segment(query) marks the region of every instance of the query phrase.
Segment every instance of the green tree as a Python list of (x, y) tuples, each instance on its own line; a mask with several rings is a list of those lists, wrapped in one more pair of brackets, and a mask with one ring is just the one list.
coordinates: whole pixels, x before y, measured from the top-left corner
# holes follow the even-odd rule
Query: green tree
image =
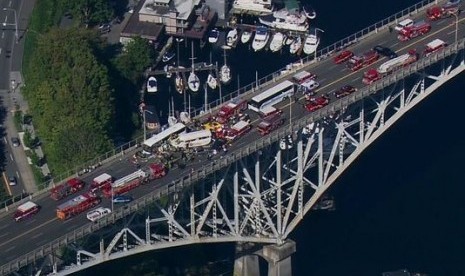
[(36, 127), (44, 146), (48, 161), (53, 171), (61, 173), (98, 155), (111, 149), (112, 145), (110, 137), (114, 112), (112, 90), (109, 84), (108, 73), (106, 67), (100, 63), (95, 54), (101, 43), (93, 32), (80, 29), (59, 30), (53, 29), (39, 39), (37, 48), (31, 61), (30, 70), (36, 72), (28, 81), (24, 92), (30, 104)]
[(113, 11), (108, 0), (73, 0), (71, 1), (67, 0), (63, 0), (68, 9), (73, 15), (76, 18), (83, 24), (87, 27), (90, 25), (94, 25), (100, 23), (107, 22), (111, 20), (113, 16)]
[(151, 46), (147, 40), (140, 37), (135, 37), (126, 45), (125, 50), (122, 54), (117, 57), (116, 62), (116, 66), (123, 76), (129, 80), (135, 85), (140, 84), (143, 78), (143, 74), (147, 68), (151, 65), (153, 61), (155, 56), (155, 52), (153, 46)]
[(26, 130), (24, 134), (23, 139), (25, 146), (29, 148), (33, 148), (34, 146), (34, 142), (35, 144), (34, 138), (32, 136), (31, 132), (28, 130)]

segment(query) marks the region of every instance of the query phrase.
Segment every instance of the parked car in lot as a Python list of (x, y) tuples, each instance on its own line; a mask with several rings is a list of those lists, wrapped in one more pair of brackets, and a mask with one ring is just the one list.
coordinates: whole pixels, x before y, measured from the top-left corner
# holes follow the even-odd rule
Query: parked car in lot
[(134, 199), (131, 196), (127, 195), (119, 195), (121, 196), (117, 196), (113, 198), (113, 203), (117, 204), (122, 203), (128, 203), (132, 201)]
[(358, 90), (354, 87), (350, 85), (345, 85), (334, 92), (335, 97), (337, 98), (341, 98), (350, 94)]
[(88, 219), (93, 222), (111, 213), (111, 210), (108, 208), (99, 207), (99, 208), (93, 210), (87, 213), (87, 219)]
[(379, 45), (376, 46), (372, 49), (377, 52), (377, 53), (390, 59), (396, 58), (397, 56), (397, 54), (392, 50), (390, 48)]

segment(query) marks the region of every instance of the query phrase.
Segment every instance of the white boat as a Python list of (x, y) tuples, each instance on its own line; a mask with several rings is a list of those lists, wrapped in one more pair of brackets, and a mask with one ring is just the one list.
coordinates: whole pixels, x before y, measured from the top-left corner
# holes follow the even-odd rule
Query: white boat
[(166, 76), (167, 78), (171, 78), (172, 74), (172, 71), (174, 67), (171, 65), (165, 65), (164, 68), (165, 73), (166, 71)]
[(153, 93), (158, 91), (157, 86), (157, 80), (154, 76), (150, 76), (148, 79), (147, 84), (147, 92), (149, 93)]
[(212, 29), (209, 33), (208, 38), (209, 43), (215, 44), (218, 40), (220, 34), (219, 30), (215, 28), (216, 29)]
[(176, 74), (175, 83), (175, 87), (177, 92), (181, 94), (182, 94), (185, 88), (184, 82), (180, 73), (178, 71)]
[(174, 59), (175, 53), (173, 52), (169, 51), (165, 53), (162, 57), (162, 61), (166, 63), (166, 62), (170, 61), (173, 57)]
[(276, 52), (280, 50), (283, 46), (283, 42), (285, 37), (284, 36), (281, 32), (276, 32), (273, 36), (270, 44), (270, 48), (271, 52)]
[(253, 32), (248, 30), (244, 30), (242, 33), (241, 38), (241, 42), (244, 44), (248, 43), (250, 40), (252, 36)]
[(228, 49), (230, 49), (230, 47), (226, 46), (223, 47), (224, 52), (223, 57), (224, 55), (224, 64), (225, 65), (221, 66), (219, 73), (219, 81), (224, 84), (227, 84), (232, 80), (231, 71), (228, 65), (227, 66), (226, 51)]
[(194, 55), (193, 42), (192, 40), (191, 47), (192, 56), (191, 58), (192, 62), (191, 71), (188, 78), (188, 85), (189, 89), (193, 92), (198, 92), (198, 91), (200, 87), (200, 81), (198, 77), (195, 72), (194, 67)]
[(311, 19), (315, 19), (316, 17), (316, 13), (314, 9), (309, 5), (304, 5), (303, 8), (303, 12), (307, 18)]
[(296, 36), (294, 40), (290, 45), (290, 52), (291, 54), (295, 54), (301, 49), (302, 45), (302, 41), (300, 36)]
[(237, 13), (249, 13), (247, 12), (257, 13), (261, 15), (271, 14), (273, 10), (272, 1), (273, 0), (235, 0), (233, 3), (233, 9), (237, 11)]
[(269, 32), (267, 28), (262, 26), (258, 26), (260, 27), (257, 27), (255, 36), (252, 44), (252, 48), (256, 51), (262, 50), (266, 45), (269, 39)]
[(226, 45), (233, 47), (234, 46), (238, 39), (238, 32), (236, 28), (235, 28), (231, 30), (227, 33), (226, 41)]
[(291, 45), (294, 41), (295, 39), (296, 38), (290, 35), (288, 35), (284, 41), (283, 43), (286, 45)]
[(218, 82), (216, 78), (214, 77), (212, 73), (209, 73), (208, 77), (207, 78), (207, 82), (208, 86), (212, 89), (216, 89), (218, 84)]
[(309, 55), (314, 53), (316, 50), (319, 44), (319, 37), (318, 37), (314, 34), (309, 34), (306, 39), (305, 42), (303, 50), (305, 54)]
[(297, 9), (293, 9), (283, 8), (283, 9), (276, 11), (269, 15), (258, 17), (261, 24), (274, 28), (282, 30), (297, 31), (301, 32), (305, 32), (309, 29), (308, 19), (305, 14)]

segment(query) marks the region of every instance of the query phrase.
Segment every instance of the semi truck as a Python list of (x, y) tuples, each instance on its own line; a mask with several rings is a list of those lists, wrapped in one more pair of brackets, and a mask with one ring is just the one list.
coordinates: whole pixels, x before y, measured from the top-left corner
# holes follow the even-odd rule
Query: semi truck
[(246, 110), (248, 106), (247, 101), (237, 98), (239, 99), (235, 99), (221, 107), (220, 110), (217, 115), (217, 119), (216, 119), (219, 123), (224, 124), (228, 122), (231, 118)]
[(372, 50), (370, 50), (360, 55), (354, 56), (350, 58), (347, 64), (347, 67), (352, 71), (356, 71), (360, 69), (365, 66), (369, 65), (373, 63), (379, 59), (379, 55), (376, 51)]
[(62, 199), (83, 189), (85, 185), (85, 183), (81, 180), (77, 178), (72, 178), (64, 183), (56, 186), (51, 191), (50, 197), (55, 200), (59, 200)]
[(406, 41), (421, 35), (423, 35), (427, 33), (431, 30), (431, 25), (427, 22), (423, 20), (415, 23), (411, 26), (406, 27), (399, 31), (398, 35), (398, 39), (401, 41)]
[(419, 57), (418, 53), (414, 50), (410, 50), (409, 52), (387, 61), (379, 66), (377, 69), (371, 69), (365, 72), (362, 82), (367, 85), (372, 83), (380, 79), (386, 75), (391, 73), (396, 70), (402, 67), (410, 64), (417, 61)]
[(31, 201), (28, 201), (28, 202), (21, 204), (17, 209), (13, 216), (16, 222), (18, 222), (29, 217), (30, 217), (39, 212), (40, 208), (37, 204)]
[(101, 201), (100, 197), (91, 192), (83, 194), (76, 197), (65, 202), (57, 207), (56, 213), (58, 218), (62, 220), (66, 220), (91, 208), (98, 205)]

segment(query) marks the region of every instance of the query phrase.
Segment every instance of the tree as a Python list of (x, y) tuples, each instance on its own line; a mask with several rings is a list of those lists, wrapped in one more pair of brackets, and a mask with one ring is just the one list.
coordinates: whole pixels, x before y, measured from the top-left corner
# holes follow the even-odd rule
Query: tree
[(67, 6), (68, 10), (72, 13), (73, 16), (79, 20), (81, 24), (83, 24), (87, 27), (90, 25), (94, 25), (100, 23), (107, 22), (111, 20), (113, 16), (113, 11), (110, 5), (108, 0), (73, 0), (71, 1), (67, 0), (63, 0)]
[(154, 48), (149, 44), (148, 40), (144, 39), (140, 37), (135, 37), (126, 45), (125, 50), (121, 55), (117, 57), (116, 62), (116, 66), (124, 77), (128, 79), (135, 85), (139, 84), (142, 79), (144, 71), (151, 65), (153, 60), (154, 60), (155, 54)]
[(31, 108), (38, 134), (41, 138), (47, 157), (48, 162), (54, 172), (64, 172), (111, 149), (112, 143), (110, 136), (114, 112), (112, 90), (110, 86), (106, 67), (100, 63), (95, 54), (101, 42), (93, 32), (80, 29), (59, 30), (54, 29), (39, 39), (37, 48), (31, 61), (30, 70), (35, 73), (28, 81), (24, 91)]

